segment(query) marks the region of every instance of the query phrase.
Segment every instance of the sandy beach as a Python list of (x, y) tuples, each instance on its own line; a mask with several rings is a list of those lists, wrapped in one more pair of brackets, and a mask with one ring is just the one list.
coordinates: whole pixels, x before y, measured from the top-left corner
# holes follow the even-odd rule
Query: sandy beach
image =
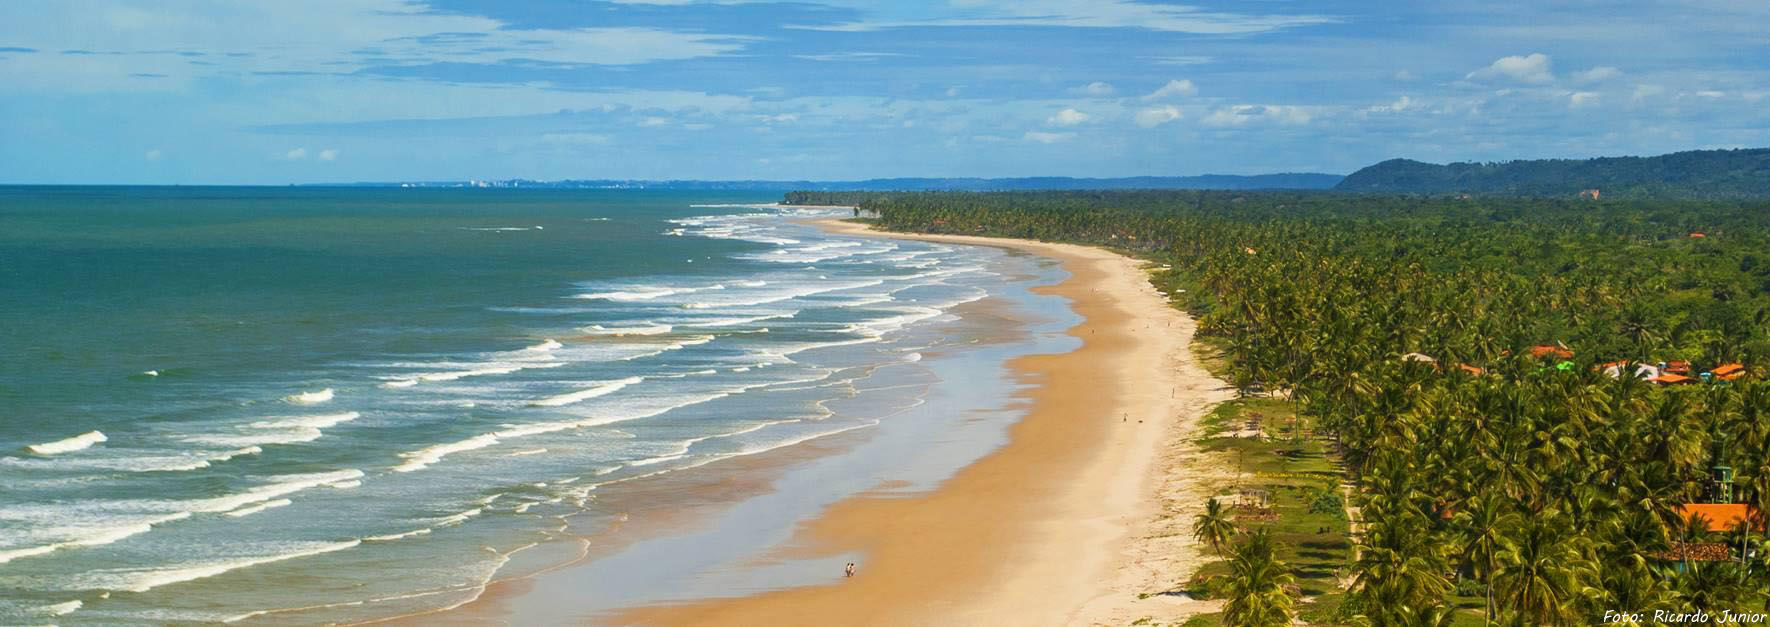
[(831, 220), (819, 225), (837, 232), (1011, 248), (1060, 260), (1073, 277), (1048, 290), (1069, 299), (1084, 322), (1069, 331), (1083, 343), (1072, 353), (1023, 357), (1009, 365), (1029, 387), (1027, 416), (1011, 429), (1009, 443), (963, 470), (931, 492), (914, 496), (865, 494), (843, 501), (798, 529), (798, 544), (815, 553), (862, 555), (856, 576), (833, 585), (791, 588), (748, 597), (632, 609), (613, 618), (615, 623), (659, 625), (960, 624), (1125, 624), (1147, 616), (1166, 621), (1216, 608), (1166, 593), (1195, 569), (1200, 553), (1184, 528), (1216, 478), (1226, 473), (1189, 444), (1197, 420), (1211, 405), (1233, 394), (1196, 364), (1188, 347), (1194, 323), (1153, 289), (1138, 261), (1096, 248), (1019, 240), (874, 232), (861, 225)]

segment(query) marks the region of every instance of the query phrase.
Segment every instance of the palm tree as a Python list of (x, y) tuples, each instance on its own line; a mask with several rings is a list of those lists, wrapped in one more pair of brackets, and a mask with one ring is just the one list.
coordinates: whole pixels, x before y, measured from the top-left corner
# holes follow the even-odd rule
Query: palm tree
[(1486, 617), (1491, 622), (1494, 617), (1494, 607), (1492, 595), (1492, 577), (1498, 566), (1498, 555), (1504, 535), (1517, 526), (1520, 521), (1519, 516), (1504, 505), (1505, 501), (1496, 496), (1478, 497), (1469, 501), (1466, 507), (1456, 512), (1453, 522), (1461, 530), (1463, 546), (1462, 558), (1477, 579), (1487, 584)]
[(1572, 624), (1578, 619), (1572, 612), (1576, 598), (1590, 593), (1586, 585), (1585, 565), (1587, 561), (1575, 538), (1569, 537), (1567, 521), (1552, 509), (1536, 516), (1507, 537), (1499, 556), (1500, 567), (1494, 578), (1502, 603), (1519, 618), (1540, 625), (1559, 625)]
[(1278, 559), (1276, 542), (1266, 528), (1262, 527), (1250, 533), (1234, 547), (1229, 561), (1231, 569), (1228, 582), (1228, 600), (1224, 607), (1223, 616), (1225, 624), (1240, 627), (1260, 627), (1288, 625), (1292, 619), (1292, 600), (1288, 588), (1296, 581), (1288, 566)]
[(1193, 536), (1196, 541), (1210, 545), (1219, 558), (1223, 557), (1222, 546), (1228, 543), (1236, 530), (1227, 513), (1218, 499), (1213, 497), (1207, 501), (1205, 511), (1195, 516), (1193, 527)]

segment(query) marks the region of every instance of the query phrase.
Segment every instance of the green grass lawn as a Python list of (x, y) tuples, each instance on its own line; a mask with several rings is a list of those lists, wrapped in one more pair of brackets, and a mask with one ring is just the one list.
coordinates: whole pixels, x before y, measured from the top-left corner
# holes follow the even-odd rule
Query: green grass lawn
[[(1297, 607), (1300, 617), (1313, 624), (1336, 624), (1341, 597), (1340, 578), (1345, 574), (1352, 555), (1348, 523), (1342, 510), (1311, 511), (1311, 501), (1324, 491), (1337, 491), (1341, 475), (1328, 451), (1326, 440), (1308, 436), (1309, 420), (1296, 416), (1294, 404), (1280, 399), (1242, 398), (1221, 404), (1201, 420), (1201, 446), (1233, 463), (1238, 476), (1221, 489), (1220, 500), (1231, 507), (1239, 501), (1243, 490), (1264, 492), (1275, 519), (1268, 521), (1238, 519), (1238, 526), (1268, 525), (1281, 544), (1280, 558), (1292, 568), (1302, 598)], [(1210, 578), (1228, 573), (1227, 562), (1213, 560), (1199, 569), (1188, 586), (1189, 592), (1203, 596), (1211, 591)], [(1218, 625), (1217, 615), (1206, 615), (1185, 624)], [(1260, 438), (1246, 437), (1256, 429), (1262, 434)]]

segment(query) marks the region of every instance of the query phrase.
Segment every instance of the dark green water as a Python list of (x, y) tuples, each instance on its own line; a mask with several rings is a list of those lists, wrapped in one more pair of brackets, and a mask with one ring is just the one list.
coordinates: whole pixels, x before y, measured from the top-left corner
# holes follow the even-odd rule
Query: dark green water
[(776, 200), (773, 195), (592, 191), (0, 187), (0, 622), (125, 623), (227, 620), (349, 620), (456, 603), (470, 597), (514, 552), (547, 538), (565, 516), (596, 516), (595, 486), (764, 450), (877, 423), (865, 410), (838, 414), (826, 408), (887, 366), (915, 367), (916, 350), (938, 339), (919, 331), (1000, 284), (1000, 252), (827, 235), (791, 221), (808, 213), (740, 206)]

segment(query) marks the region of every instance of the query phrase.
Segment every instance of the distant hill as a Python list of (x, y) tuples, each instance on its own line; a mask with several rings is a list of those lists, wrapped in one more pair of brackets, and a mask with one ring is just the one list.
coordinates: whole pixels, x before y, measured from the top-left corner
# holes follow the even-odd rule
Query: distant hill
[(1602, 197), (1719, 199), (1770, 197), (1770, 149), (1742, 149), (1681, 152), (1651, 157), (1612, 157), (1583, 160), (1526, 160), (1495, 163), (1456, 163), (1440, 165), (1398, 158), (1369, 166), (1346, 177), (1334, 188), (1339, 191), (1432, 194), (1461, 193), (1542, 196), (1575, 196), (1588, 189), (1599, 189)]
[(992, 178), (892, 178), (849, 181), (775, 181), (753, 180), (731, 181), (669, 180), (661, 181), (635, 180), (584, 180), (538, 181), (519, 179), (492, 181), (385, 182), (344, 184), (353, 187), (477, 187), (502, 188), (617, 189), (744, 191), (978, 191), (1076, 189), (1217, 189), (1240, 190), (1267, 189), (1330, 189), (1342, 179), (1341, 175), (1308, 173), (1283, 173), (1248, 176), (1218, 175), (1171, 177), (1086, 178), (1056, 177)]

